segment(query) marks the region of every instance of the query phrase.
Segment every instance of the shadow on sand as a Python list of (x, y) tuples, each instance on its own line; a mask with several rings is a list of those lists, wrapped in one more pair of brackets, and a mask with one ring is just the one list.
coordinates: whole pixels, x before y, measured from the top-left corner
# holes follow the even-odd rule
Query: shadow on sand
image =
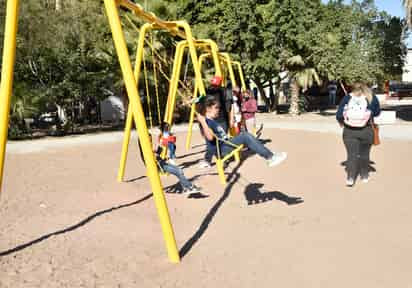
[[(206, 231), (222, 205), (227, 198), (229, 197), (233, 187), (237, 183), (242, 179), (245, 181), (245, 178), (240, 175), (239, 169), (243, 162), (249, 157), (254, 154), (249, 151), (247, 153), (243, 153), (241, 161), (234, 167), (227, 178), (227, 185), (222, 195), (215, 203), (204, 218), (199, 227), (195, 232), (192, 237), (188, 239), (179, 251), (182, 258), (186, 256), (187, 254), (193, 247)], [(245, 188), (245, 196), (249, 205), (253, 202), (259, 202), (264, 199), (267, 201), (275, 199), (282, 201), (290, 205), (298, 204), (303, 202), (303, 199), (299, 197), (291, 197), (279, 191), (267, 192), (260, 192), (260, 188), (264, 185), (252, 183), (246, 180), (248, 183)]]
[(277, 191), (265, 192), (261, 192), (262, 188), (264, 185), (260, 183), (251, 183), (246, 186), (244, 194), (248, 205), (250, 205), (262, 203), (276, 199), (277, 200), (285, 202), (288, 205), (294, 205), (299, 204), (304, 202), (302, 198), (298, 197), (291, 197), (281, 192)]
[[(372, 165), (375, 165), (375, 162), (374, 161), (370, 161), (368, 167), (368, 172), (371, 173), (371, 172), (373, 173), (377, 172), (376, 168)], [(345, 171), (347, 174), (347, 161), (343, 161), (339, 164), (342, 166), (344, 166)], [(355, 182), (356, 180), (359, 176), (359, 169), (358, 167), (355, 177)]]
[(0, 251), (0, 257), (3, 256), (9, 255), (29, 247), (35, 244), (37, 244), (53, 236), (55, 236), (73, 231), (87, 224), (96, 218), (108, 213), (114, 212), (114, 211), (136, 205), (145, 201), (152, 197), (153, 194), (149, 194), (144, 197), (135, 201), (129, 203), (123, 204), (99, 211), (89, 216), (76, 224), (70, 226), (66, 228), (49, 233), (42, 236), (26, 243), (22, 244), (10, 249), (4, 251)]

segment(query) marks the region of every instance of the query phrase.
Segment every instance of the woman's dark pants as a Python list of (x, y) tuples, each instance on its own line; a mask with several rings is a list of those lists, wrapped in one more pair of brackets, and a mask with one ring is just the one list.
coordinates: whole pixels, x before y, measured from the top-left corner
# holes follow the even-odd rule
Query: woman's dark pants
[(368, 176), (369, 169), (370, 153), (371, 147), (373, 140), (373, 131), (370, 125), (362, 128), (353, 128), (345, 127), (343, 131), (343, 140), (347, 153), (347, 162), (346, 167), (348, 179), (349, 178), (355, 179), (359, 172), (361, 178), (364, 178)]

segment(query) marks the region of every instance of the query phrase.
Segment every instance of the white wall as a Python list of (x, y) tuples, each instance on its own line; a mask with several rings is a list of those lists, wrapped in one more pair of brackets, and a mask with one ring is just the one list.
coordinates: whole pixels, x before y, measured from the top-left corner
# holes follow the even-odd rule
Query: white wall
[(402, 81), (408, 82), (412, 82), (412, 49), (408, 49), (408, 51), (404, 67), (403, 66), (403, 70)]
[(102, 123), (103, 122), (120, 123), (120, 122), (125, 120), (125, 108), (122, 101), (118, 97), (114, 96), (110, 96), (104, 100), (100, 102), (101, 116)]

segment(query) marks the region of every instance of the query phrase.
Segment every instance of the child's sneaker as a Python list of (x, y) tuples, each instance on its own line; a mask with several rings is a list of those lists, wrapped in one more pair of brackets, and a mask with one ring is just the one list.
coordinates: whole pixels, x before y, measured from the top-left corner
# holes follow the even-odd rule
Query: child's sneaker
[(190, 194), (201, 193), (202, 191), (202, 189), (201, 188), (194, 185), (192, 187), (184, 189), (183, 192), (184, 193), (186, 193), (190, 195)]
[(202, 160), (201, 160), (198, 165), (200, 169), (201, 168), (209, 168), (211, 167), (210, 163), (206, 162), (208, 161)]
[(354, 179), (352, 178), (348, 178), (346, 181), (346, 186), (351, 187), (354, 185)]
[(287, 158), (287, 153), (285, 152), (274, 152), (272, 158), (268, 160), (268, 165), (269, 167), (273, 167), (278, 165), (282, 162)]
[(169, 159), (167, 162), (172, 165), (177, 166), (177, 164), (175, 160), (173, 159)]

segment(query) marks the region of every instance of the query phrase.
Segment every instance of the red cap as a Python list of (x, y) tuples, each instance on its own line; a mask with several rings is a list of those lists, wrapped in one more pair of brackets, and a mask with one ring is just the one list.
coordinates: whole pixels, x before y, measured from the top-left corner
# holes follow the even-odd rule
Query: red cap
[(221, 86), (222, 82), (222, 77), (220, 76), (214, 76), (211, 81), (212, 82), (210, 82), (212, 86)]

